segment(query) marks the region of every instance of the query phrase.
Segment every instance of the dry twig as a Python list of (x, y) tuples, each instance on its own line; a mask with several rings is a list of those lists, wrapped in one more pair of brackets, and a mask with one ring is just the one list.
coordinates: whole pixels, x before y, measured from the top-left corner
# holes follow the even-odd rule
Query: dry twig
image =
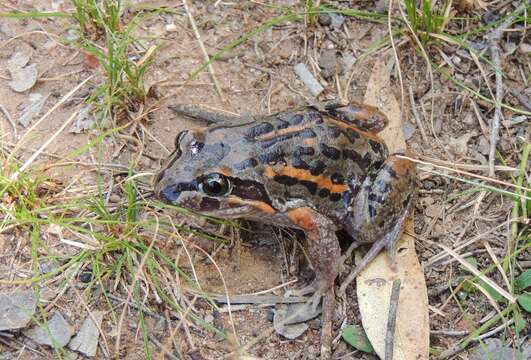
[(386, 335), (385, 340), (385, 360), (392, 360), (393, 358), (394, 344), (397, 312), (400, 292), (401, 280), (396, 278), (393, 282), (390, 299), (389, 313), (387, 323)]
[(489, 161), (489, 176), (495, 176), (495, 170), (494, 165), (496, 153), (496, 146), (499, 132), (500, 120), (502, 116), (501, 107), (504, 92), (503, 85), (503, 79), (501, 66), (500, 47), (500, 41), (504, 32), (512, 23), (519, 14), (524, 11), (529, 2), (530, 1), (526, 0), (521, 3), (519, 7), (514, 11), (495, 29), (485, 36), (489, 43), (491, 58), (495, 72), (496, 86), (495, 113), (490, 125), (490, 138)]
[(201, 37), (194, 19), (191, 13), (186, 0), (182, 0), (184, 8), (186, 12), (193, 30), (196, 38), (198, 42), (203, 53), (204, 58), (207, 63), (208, 61), (208, 68), (217, 91), (222, 101), (225, 102), (225, 98), (222, 91), (216, 76), (215, 73), (214, 68), (211, 62), (210, 63), (210, 58), (206, 49), (202, 41)]

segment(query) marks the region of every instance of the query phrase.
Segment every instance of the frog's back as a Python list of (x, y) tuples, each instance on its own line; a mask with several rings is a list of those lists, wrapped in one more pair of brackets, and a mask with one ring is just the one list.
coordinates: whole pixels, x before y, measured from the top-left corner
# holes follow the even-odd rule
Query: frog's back
[(286, 209), (303, 202), (340, 223), (351, 201), (358, 191), (365, 178), (372, 170), (380, 167), (388, 156), (388, 152), (384, 143), (377, 136), (362, 131), (345, 122), (332, 118), (312, 108), (306, 108), (296, 111), (283, 112), (259, 118), (253, 123), (223, 130), (228, 141), (234, 144), (231, 151), (235, 153), (231, 158), (232, 164), (227, 163), (234, 178), (251, 181), (263, 185), (262, 193), (269, 203), (278, 210)]

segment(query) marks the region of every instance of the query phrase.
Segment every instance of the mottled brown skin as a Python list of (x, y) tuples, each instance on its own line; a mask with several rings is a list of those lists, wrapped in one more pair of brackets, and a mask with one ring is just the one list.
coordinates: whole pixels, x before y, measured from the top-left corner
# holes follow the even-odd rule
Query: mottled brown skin
[[(329, 357), (331, 334), (331, 313), (333, 309), (333, 283), (339, 272), (340, 249), (335, 231), (345, 229), (357, 243), (374, 244), (368, 254), (357, 267), (356, 273), (362, 269), (385, 247), (391, 256), (414, 198), (415, 168), (411, 162), (389, 154), (386, 145), (376, 134), (386, 126), (387, 118), (373, 107), (353, 103), (347, 106), (331, 106), (318, 110), (311, 106), (261, 117), (231, 118), (220, 116), (219, 121), (206, 128), (181, 132), (176, 139), (176, 149), (155, 181), (155, 192), (164, 201), (209, 215), (224, 218), (241, 218), (301, 229), (306, 234), (310, 259), (315, 270), (319, 294), (325, 294), (322, 336), (322, 358)], [(216, 115), (181, 106), (175, 109), (178, 113), (212, 122), (216, 120)]]

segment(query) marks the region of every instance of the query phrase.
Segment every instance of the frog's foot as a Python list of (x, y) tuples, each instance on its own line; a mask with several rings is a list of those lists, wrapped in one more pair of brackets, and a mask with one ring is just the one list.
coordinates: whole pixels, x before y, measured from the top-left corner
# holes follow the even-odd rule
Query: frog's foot
[(358, 276), (360, 272), (364, 270), (377, 255), (385, 248), (388, 257), (390, 261), (390, 265), (393, 271), (396, 271), (396, 244), (402, 231), (404, 223), (409, 212), (404, 212), (395, 224), (392, 230), (384, 235), (382, 238), (376, 241), (362, 259), (350, 273), (340, 287), (338, 293), (341, 298), (345, 298), (345, 293), (346, 289), (354, 279)]

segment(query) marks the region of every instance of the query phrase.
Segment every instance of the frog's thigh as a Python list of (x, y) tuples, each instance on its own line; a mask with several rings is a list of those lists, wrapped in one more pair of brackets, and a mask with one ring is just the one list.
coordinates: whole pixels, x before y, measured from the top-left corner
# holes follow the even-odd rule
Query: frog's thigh
[(321, 287), (328, 287), (332, 286), (338, 273), (338, 260), (340, 256), (340, 246), (336, 235), (332, 221), (309, 207), (303, 207), (289, 210), (287, 214), (290, 221), (295, 225), (304, 230), (307, 240), (309, 257), (316, 273), (316, 278), (319, 282)]
[(352, 206), (352, 211), (347, 217), (345, 226), (350, 235), (356, 240), (365, 243), (374, 243), (385, 238), (387, 243), (385, 245), (389, 250), (398, 237), (413, 200), (415, 185), (415, 165), (411, 161), (392, 155), (386, 161), (381, 168), (368, 174)]

